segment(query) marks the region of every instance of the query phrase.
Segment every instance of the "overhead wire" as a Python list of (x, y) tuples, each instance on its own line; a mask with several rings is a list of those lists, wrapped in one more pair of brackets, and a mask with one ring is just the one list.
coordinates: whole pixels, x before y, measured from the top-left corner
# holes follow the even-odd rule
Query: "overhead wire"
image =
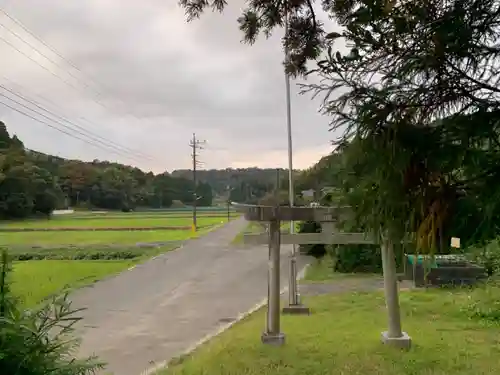
[[(0, 8), (0, 12), (2, 13), (32, 37), (77, 71), (88, 80), (93, 82), (95, 86), (102, 86), (97, 83), (70, 60), (65, 57), (53, 47), (38, 36), (19, 20), (8, 13), (4, 9)], [(45, 54), (28, 42), (17, 33), (5, 25), (0, 23), (0, 26), (4, 28), (18, 39), (33, 49), (42, 56), (61, 69), (65, 70), (70, 75), (81, 82), (87, 87), (91, 88), (92, 87), (73, 74), (68, 70), (65, 69), (59, 64)], [(128, 104), (124, 103), (121, 99), (117, 98), (117, 100), (125, 106), (125, 112), (136, 119), (139, 118), (134, 114), (128, 110)], [(97, 101), (95, 102), (107, 109), (110, 109), (105, 105)], [(94, 89), (94, 90), (99, 96), (103, 93)]]
[(36, 118), (31, 115), (0, 100), (0, 104), (22, 115), (35, 121), (43, 124), (57, 131), (67, 135), (71, 137), (82, 141), (92, 146), (102, 149), (106, 151), (110, 151), (114, 153), (118, 153), (116, 151), (107, 149), (100, 145), (75, 135), (71, 132), (66, 131), (55, 126), (45, 121)]
[[(0, 93), (0, 96), (42, 117), (52, 122), (50, 123), (36, 118), (4, 102), (0, 101), (0, 104), (36, 121), (46, 125), (55, 130), (67, 135), (85, 142), (86, 143), (100, 148), (104, 150), (109, 151), (118, 155), (123, 156), (136, 161), (144, 161), (129, 152), (123, 151), (116, 147), (113, 147), (97, 138), (75, 129), (38, 111), (37, 111), (22, 103), (4, 94)], [(52, 123), (56, 123), (68, 130), (61, 129)], [(80, 134), (82, 136), (90, 139), (81, 138), (80, 136), (76, 136), (74, 133)], [(45, 110), (46, 112), (51, 113), (50, 111)]]
[[(52, 111), (48, 110), (39, 103), (25, 95), (24, 96), (17, 91), (10, 89), (4, 85), (0, 84), (0, 88), (5, 90), (19, 98), (56, 117), (73, 125), (78, 129), (113, 145), (137, 156), (144, 159), (153, 160), (154, 158), (149, 155), (144, 153), (139, 150), (136, 150), (120, 144), (108, 138), (102, 136), (78, 124), (73, 121), (69, 120), (67, 116), (58, 115)], [(4, 76), (2, 76), (3, 79), (16, 85), (22, 88), (24, 87), (19, 84), (12, 81)], [(50, 103), (57, 108), (58, 106), (47, 98), (42, 97), (38, 95), (42, 99)], [(92, 125), (92, 123), (88, 120), (83, 117), (80, 118)]]
[[(64, 117), (51, 112), (34, 101), (24, 97), (2, 85), (0, 85), (3, 89), (20, 98), (30, 103), (40, 109), (70, 124), (79, 130), (73, 129), (69, 126), (59, 123), (66, 128), (74, 131), (104, 145), (109, 150), (110, 147), (114, 149), (114, 153), (126, 151), (126, 156), (130, 158), (132, 156), (136, 158), (152, 160), (152, 158), (148, 155), (139, 151), (121, 145), (115, 142), (90, 131), (70, 120)], [(0, 40), (31, 61), (77, 91), (80, 91), (80, 88), (69, 81), (60, 76), (38, 61), (1, 36)], [(25, 25), (10, 15), (4, 10), (0, 8), (0, 12), (17, 24), (25, 31), (49, 49), (75, 69), (83, 74), (83, 72), (73, 63), (67, 59), (28, 29)], [(18, 39), (30, 47), (39, 54), (44, 57), (50, 62), (60, 68), (62, 68), (59, 64), (31, 44), (25, 40), (18, 34), (0, 22), (0, 26), (4, 28)], [(68, 72), (69, 75), (83, 83), (85, 86), (90, 88), (91, 87), (69, 71)], [(20, 103), (16, 103), (40, 115), (53, 121), (53, 120)], [(92, 98), (95, 103), (107, 108), (107, 106), (94, 98)], [(81, 119), (90, 123), (90, 121), (82, 117)], [(11, 101), (12, 99), (4, 95), (2, 95)], [(75, 138), (82, 140), (79, 136)], [(68, 135), (67, 131), (63, 133)], [(4, 102), (2, 104), (7, 106)]]

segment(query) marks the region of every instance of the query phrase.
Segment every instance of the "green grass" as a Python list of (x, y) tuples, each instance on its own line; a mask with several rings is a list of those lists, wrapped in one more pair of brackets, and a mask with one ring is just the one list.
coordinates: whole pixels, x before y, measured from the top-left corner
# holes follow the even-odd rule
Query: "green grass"
[[(156, 248), (127, 248), (125, 245), (123, 249), (104, 249), (100, 252), (135, 252), (133, 259), (119, 260), (33, 260), (14, 263), (13, 278), (13, 292), (21, 298), (26, 306), (34, 306), (45, 298), (66, 288), (76, 288), (90, 284), (103, 278), (120, 272), (127, 269), (131, 266), (139, 263), (159, 254), (176, 249), (175, 243)], [(182, 239), (201, 236), (218, 227), (215, 226), (198, 231), (195, 235), (190, 231), (152, 231), (155, 235), (162, 234), (164, 238), (144, 237), (144, 233), (152, 232), (66, 232), (71, 235), (66, 239), (74, 244), (93, 243), (104, 240), (105, 243), (133, 240), (143, 242), (165, 240), (165, 233), (182, 236)], [(17, 240), (22, 243), (29, 241), (24, 238), (33, 235), (43, 235), (49, 244), (56, 244), (61, 245), (62, 236), (51, 233), (11, 233), (1, 236), (3, 240), (10, 235), (23, 234)], [(65, 257), (75, 253), (96, 252), (96, 249), (88, 250), (75, 248), (66, 250), (69, 254), (64, 254)], [(50, 252), (56, 255), (62, 255), (65, 249), (60, 248), (55, 250), (47, 250), (39, 249), (34, 252)], [(111, 234), (120, 235), (121, 239), (117, 237), (103, 237), (102, 234)], [(124, 235), (139, 235), (143, 236), (126, 239)], [(173, 241), (173, 235), (168, 239)], [(14, 252), (23, 250), (10, 250)], [(82, 237), (83, 233), (87, 237)]]
[[(265, 227), (264, 227), (258, 222), (249, 222), (245, 228), (239, 233), (235, 236), (235, 238), (230, 242), (234, 245), (244, 244), (243, 243), (243, 238), (244, 234), (251, 234), (264, 233), (265, 231)], [(290, 230), (290, 222), (283, 222), (281, 226), (281, 231), (284, 232), (289, 232)]]
[(134, 259), (118, 260), (36, 260), (30, 261), (14, 262), (12, 276), (13, 274), (12, 286), (13, 292), (22, 299), (25, 306), (29, 307), (35, 305), (51, 295), (61, 292), (64, 289), (72, 289), (91, 284), (106, 277), (117, 274), (156, 255), (170, 251), (177, 247), (172, 245), (168, 245), (159, 248), (141, 249), (136, 249), (139, 253)]
[[(87, 211), (77, 211), (71, 214), (59, 215), (54, 215), (53, 218), (59, 218), (82, 219), (81, 220), (99, 218), (126, 218), (139, 217), (144, 218), (148, 217), (152, 218), (157, 217), (173, 218), (178, 217), (192, 217), (192, 210), (186, 211), (141, 211), (125, 213), (120, 211), (95, 212)], [(225, 218), (227, 218), (227, 211), (198, 211), (197, 214), (200, 217), (204, 216), (206, 217), (215, 216)], [(231, 212), (231, 217), (241, 216), (241, 213), (237, 212)]]
[[(262, 375), (321, 375), (331, 374), (354, 375), (378, 374), (382, 375), (460, 375), (497, 374), (500, 351), (500, 325), (482, 321), (470, 314), (474, 309), (474, 301), (482, 300), (481, 292), (430, 290), (400, 293), (404, 328), (412, 337), (414, 345), (408, 353), (382, 345), (380, 341), (380, 332), (386, 329), (387, 324), (384, 296), (380, 293), (353, 293), (306, 298), (306, 302), (313, 312), (311, 316), (282, 316), (282, 331), (287, 335), (284, 347), (274, 347), (261, 344), (260, 335), (264, 327), (264, 311), (259, 311), (200, 348), (191, 355), (172, 362), (169, 368), (158, 373), (162, 375), (228, 374)], [(500, 300), (500, 293), (497, 289), (496, 296)]]
[(65, 245), (94, 245), (117, 244), (129, 245), (141, 242), (156, 242), (181, 241), (197, 237), (221, 226), (215, 225), (213, 226), (204, 228), (195, 233), (190, 230), (156, 230), (134, 231), (77, 231), (33, 232), (6, 232), (0, 233), (0, 245), (7, 246), (40, 245), (44, 246)]
[(75, 245), (70, 247), (62, 245), (53, 247), (43, 248), (34, 248), (18, 247), (9, 249), (9, 254), (13, 260), (20, 261), (43, 260), (128, 260), (147, 257), (151, 257), (158, 254), (160, 248), (163, 252), (179, 246), (181, 242), (176, 242), (159, 247), (144, 247), (121, 245), (113, 246), (99, 245), (88, 247)]
[(301, 281), (303, 283), (307, 283), (324, 282), (344, 279), (349, 278), (358, 278), (380, 277), (381, 275), (366, 273), (339, 273), (334, 271), (333, 265), (333, 261), (330, 257), (326, 257), (320, 260), (314, 260), (309, 266), (306, 270), (304, 277)]
[(261, 233), (266, 232), (264, 228), (260, 223), (256, 222), (249, 222), (245, 228), (239, 233), (235, 236), (235, 238), (230, 242), (235, 245), (244, 243), (243, 242), (243, 238), (244, 234), (255, 233)]
[(107, 276), (118, 273), (128, 268), (136, 262), (132, 261), (80, 261), (43, 260), (39, 261), (17, 262), (13, 265), (12, 279), (12, 287), (13, 293), (21, 298), (25, 306), (34, 306), (48, 296), (58, 292), (67, 287), (74, 288), (90, 284)]
[[(149, 228), (170, 226), (177, 227), (184, 226), (189, 227), (192, 223), (191, 217), (176, 217), (172, 218), (166, 217), (140, 217), (130, 216), (128, 217), (112, 218), (110, 217), (78, 219), (79, 218), (65, 218), (59, 217), (48, 219), (42, 219), (32, 220), (3, 222), (1, 227), (8, 228), (79, 228), (131, 228), (142, 227)], [(198, 226), (204, 226), (218, 224), (227, 221), (224, 217), (206, 217), (202, 216), (198, 218)]]
[(192, 230), (148, 230), (146, 231), (78, 231), (72, 232), (68, 231), (46, 232), (4, 232), (0, 234), (0, 244), (8, 246), (11, 245), (72, 245), (109, 244), (134, 244), (140, 242), (152, 242), (185, 240), (193, 237)]

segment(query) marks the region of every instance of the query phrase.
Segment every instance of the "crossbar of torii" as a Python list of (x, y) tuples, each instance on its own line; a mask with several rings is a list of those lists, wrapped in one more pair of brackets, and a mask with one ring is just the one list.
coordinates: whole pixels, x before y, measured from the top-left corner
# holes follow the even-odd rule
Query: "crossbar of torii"
[[(335, 223), (348, 218), (353, 215), (350, 207), (300, 207), (249, 205), (232, 202), (232, 206), (238, 211), (243, 213), (247, 221), (268, 222), (268, 232), (259, 234), (245, 234), (243, 238), (245, 244), (260, 245), (267, 244), (269, 248), (268, 293), (266, 330), (262, 333), (262, 342), (281, 346), (285, 341), (285, 336), (280, 327), (280, 244), (380, 244), (381, 248), (385, 294), (388, 318), (388, 330), (382, 333), (382, 343), (408, 349), (411, 345), (411, 339), (408, 334), (402, 331), (399, 302), (395, 259), (393, 245), (388, 239), (381, 240), (365, 233), (343, 233), (336, 231)], [(321, 223), (321, 233), (281, 234), (280, 227), (282, 221), (315, 221)]]

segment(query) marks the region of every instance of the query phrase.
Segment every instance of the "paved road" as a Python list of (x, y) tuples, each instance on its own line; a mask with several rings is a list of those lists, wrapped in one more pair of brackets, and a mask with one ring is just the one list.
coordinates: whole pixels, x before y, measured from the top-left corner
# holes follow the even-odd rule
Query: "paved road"
[[(74, 306), (89, 308), (85, 313), (84, 326), (79, 328), (83, 340), (81, 350), (82, 355), (96, 354), (109, 364), (107, 370), (116, 375), (139, 375), (145, 370), (178, 355), (208, 334), (218, 330), (223, 324), (249, 309), (266, 297), (267, 289), (267, 261), (268, 251), (266, 247), (234, 248), (228, 244), (247, 223), (242, 219), (238, 219), (218, 230), (198, 239), (189, 241), (180, 249), (160, 256), (148, 262), (108, 280), (100, 282), (91, 287), (79, 290), (73, 296)], [(287, 275), (286, 256), (290, 249), (282, 246), (282, 284), (284, 287)]]

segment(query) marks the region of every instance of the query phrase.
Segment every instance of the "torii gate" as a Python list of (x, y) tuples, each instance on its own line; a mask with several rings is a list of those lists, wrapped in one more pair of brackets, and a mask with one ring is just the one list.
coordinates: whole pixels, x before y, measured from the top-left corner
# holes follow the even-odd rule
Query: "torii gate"
[[(392, 243), (386, 239), (382, 241), (364, 233), (343, 233), (335, 232), (335, 222), (349, 217), (352, 213), (351, 207), (304, 207), (270, 206), (249, 205), (232, 203), (233, 207), (238, 211), (243, 212), (246, 220), (250, 221), (267, 222), (269, 226), (268, 233), (244, 235), (244, 243), (253, 245), (268, 244), (269, 248), (268, 301), (266, 330), (262, 335), (262, 342), (267, 344), (280, 345), (284, 344), (285, 336), (280, 329), (280, 243), (287, 244), (381, 244), (384, 285), (388, 318), (388, 330), (382, 333), (382, 343), (402, 348), (409, 348), (411, 344), (411, 339), (408, 334), (402, 331), (399, 302), (395, 258)], [(321, 223), (321, 233), (287, 234), (280, 234), (280, 221), (315, 221)]]

